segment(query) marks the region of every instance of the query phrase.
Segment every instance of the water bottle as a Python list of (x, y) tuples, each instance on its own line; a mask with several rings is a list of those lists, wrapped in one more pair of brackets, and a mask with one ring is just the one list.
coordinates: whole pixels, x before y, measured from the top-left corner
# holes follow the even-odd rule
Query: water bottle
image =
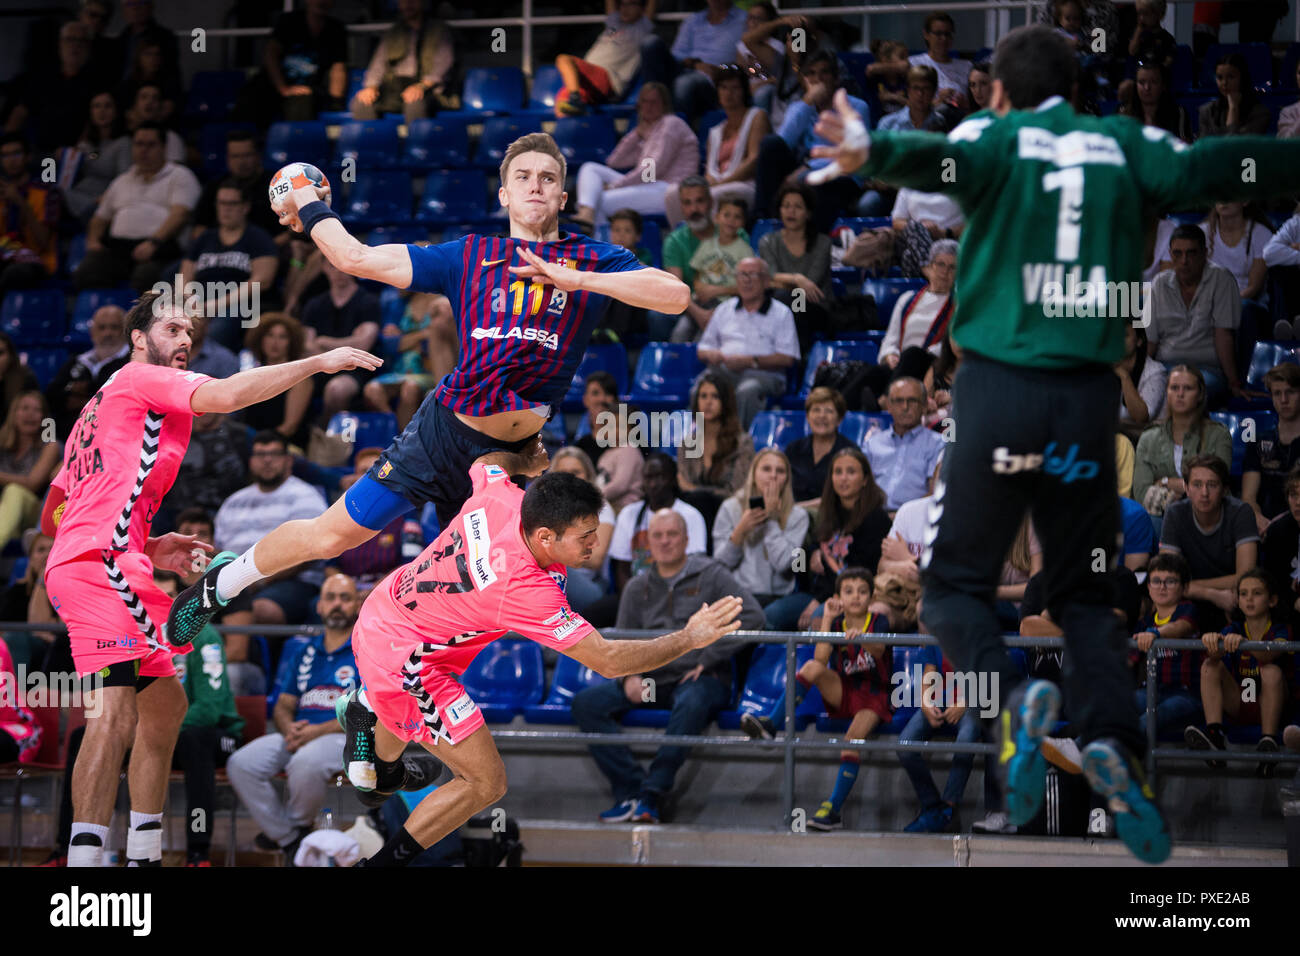
[(332, 809), (327, 806), (322, 808), (317, 818), (315, 829), (319, 830), (326, 829), (335, 829), (333, 821)]

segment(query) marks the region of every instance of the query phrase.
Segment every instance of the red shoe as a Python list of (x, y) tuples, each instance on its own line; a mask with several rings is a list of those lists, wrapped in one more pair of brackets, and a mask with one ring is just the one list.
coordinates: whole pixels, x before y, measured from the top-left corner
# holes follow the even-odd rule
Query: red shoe
[(36, 865), (38, 867), (67, 867), (67, 856), (56, 851), (52, 853), (46, 860)]
[(202, 860), (184, 863), (185, 868), (194, 867), (205, 867), (209, 868), (212, 867), (210, 860)]

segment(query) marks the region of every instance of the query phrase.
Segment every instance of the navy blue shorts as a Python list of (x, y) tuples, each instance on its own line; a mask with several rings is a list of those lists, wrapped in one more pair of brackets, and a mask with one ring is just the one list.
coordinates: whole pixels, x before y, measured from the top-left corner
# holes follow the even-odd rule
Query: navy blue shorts
[(427, 500), (434, 503), (440, 525), (445, 528), (457, 514), (472, 492), (468, 471), (477, 458), (494, 451), (520, 452), (531, 448), (537, 440), (536, 434), (513, 442), (502, 441), (477, 431), (461, 421), (430, 392), (407, 427), (377, 460), (368, 472), (349, 489), (345, 496), (348, 512), (354, 521), (373, 530), (379, 530), (413, 507), (420, 509)]

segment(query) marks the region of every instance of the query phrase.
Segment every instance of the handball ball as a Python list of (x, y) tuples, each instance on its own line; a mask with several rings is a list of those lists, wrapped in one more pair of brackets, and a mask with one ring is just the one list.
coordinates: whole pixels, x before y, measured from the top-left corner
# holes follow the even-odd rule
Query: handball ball
[(278, 214), (281, 210), (281, 201), (293, 190), (304, 186), (313, 185), (324, 190), (322, 200), (328, 205), (332, 196), (329, 181), (319, 168), (305, 163), (290, 163), (276, 172), (271, 180), (268, 193), (272, 209)]

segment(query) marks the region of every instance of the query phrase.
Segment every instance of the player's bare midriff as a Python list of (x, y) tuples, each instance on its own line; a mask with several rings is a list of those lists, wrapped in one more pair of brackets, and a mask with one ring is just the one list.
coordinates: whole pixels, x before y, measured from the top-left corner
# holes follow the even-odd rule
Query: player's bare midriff
[(456, 411), (456, 417), (470, 427), (493, 438), (504, 441), (516, 441), (538, 433), (546, 420), (531, 409), (522, 409), (512, 411), (502, 412), (487, 416), (471, 416)]

